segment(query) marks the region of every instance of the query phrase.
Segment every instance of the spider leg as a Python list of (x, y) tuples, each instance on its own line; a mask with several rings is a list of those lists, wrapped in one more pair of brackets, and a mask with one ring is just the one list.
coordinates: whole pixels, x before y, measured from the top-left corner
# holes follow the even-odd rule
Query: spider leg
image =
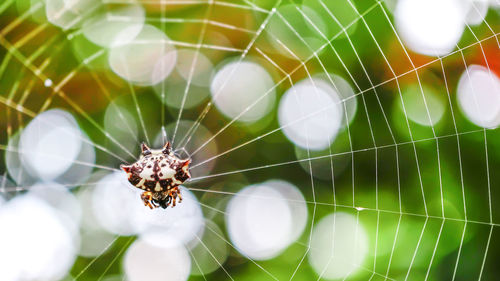
[(141, 193), (141, 198), (146, 206), (147, 206), (151, 209), (157, 208), (158, 206), (153, 202), (152, 201), (153, 197), (152, 192), (148, 191)]
[(182, 201), (182, 196), (180, 190), (178, 190), (178, 194), (177, 192), (179, 198), (178, 202), (181, 203)]
[[(161, 207), (165, 209), (170, 206), (172, 207), (176, 206), (176, 204), (181, 202), (182, 201), (182, 197), (180, 191), (178, 187), (174, 187), (162, 192), (162, 197), (152, 201), (153, 204), (155, 208), (157, 207)], [(144, 192), (142, 196), (141, 197), (145, 203), (146, 206), (150, 206), (150, 208), (152, 208), (149, 201), (147, 200), (148, 198), (147, 192)]]
[(177, 196), (179, 195), (179, 202), (183, 201), (182, 200), (178, 187), (174, 187), (169, 190), (169, 195), (172, 199), (172, 207), (175, 207), (176, 205)]
[(155, 200), (151, 200), (150, 202), (151, 204), (154, 208), (158, 208), (160, 205), (160, 203), (159, 202)]

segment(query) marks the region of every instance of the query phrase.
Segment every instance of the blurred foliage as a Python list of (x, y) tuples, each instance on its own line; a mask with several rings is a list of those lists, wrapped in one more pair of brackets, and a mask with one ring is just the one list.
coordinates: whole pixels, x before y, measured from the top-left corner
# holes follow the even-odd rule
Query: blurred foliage
[[(260, 167), (252, 170), (190, 183), (192, 187), (234, 192), (246, 185), (276, 178), (287, 180), (299, 187), (308, 202), (309, 216), (314, 215), (314, 223), (335, 210), (358, 214), (370, 237), (369, 255), (358, 272), (348, 280), (382, 280), (387, 276), (400, 280), (411, 270), (408, 280), (435, 280), (449, 280), (457, 265), (456, 280), (477, 279), (487, 250), (482, 280), (496, 280), (499, 260), (498, 216), (500, 153), (498, 130), (484, 130), (469, 122), (460, 112), (455, 98), (457, 81), (464, 70), (463, 55), (467, 64), (485, 65), (484, 53), (492, 70), (500, 74), (497, 40), (485, 24), (466, 29), (459, 44), (463, 49), (439, 60), (409, 51), (410, 62), (385, 15), (392, 21), (391, 13), (375, 1), (354, 1), (370, 29), (366, 27), (343, 1), (333, 1), (342, 24), (356, 23), (347, 29), (348, 37), (321, 9), (317, 1), (282, 1), (279, 8), (288, 5), (306, 5), (324, 21), (328, 37), (337, 38), (308, 60), (299, 61), (277, 52), (265, 30), (249, 51), (248, 57), (257, 61), (267, 69), (277, 83), (286, 77), (259, 53), (257, 49), (270, 56), (296, 82), (312, 74), (328, 72), (343, 76), (355, 90), (358, 106), (355, 118), (337, 137), (330, 149), (312, 153), (311, 157), (322, 157), (313, 171), (313, 182), (308, 173), (308, 161), (295, 161), (307, 158), (307, 153), (296, 149), (279, 130), (217, 159), (213, 174)], [(76, 29), (63, 30), (48, 23), (43, 12), (26, 13), (39, 1), (6, 0), (0, 4), (0, 77), (0, 152), (2, 159), (8, 140), (38, 113), (51, 108), (64, 108), (73, 114), (92, 141), (132, 161), (105, 133), (104, 114), (111, 101), (116, 100), (137, 120), (144, 119), (136, 140), (154, 139), (163, 126), (177, 120), (180, 109), (163, 105), (153, 88), (130, 85), (111, 71), (107, 64), (108, 50), (91, 43)], [(172, 41), (196, 44), (201, 25), (188, 19), (205, 18), (208, 4), (167, 5), (164, 11), (159, 4), (144, 3), (149, 23), (163, 30)], [(258, 263), (278, 279), (311, 280), (318, 276), (303, 258), (307, 250), (311, 225), (310, 219), (302, 237), (276, 258)], [(124, 249), (135, 238), (121, 237), (106, 251), (95, 259), (79, 257), (70, 273), (82, 280), (96, 280), (102, 277), (122, 274), (121, 261)], [(408, 120), (401, 106), (400, 91), (418, 91), (419, 82), (437, 97), (444, 108), (443, 116), (432, 128)], [(235, 123), (226, 129), (215, 139), (219, 153), (253, 139), (279, 127), (276, 105), (268, 116), (254, 124)], [(214, 4), (209, 17), (212, 21), (256, 31), (267, 15), (254, 10)], [(228, 44), (237, 49), (245, 49), (256, 34), (208, 24), (204, 44)], [(231, 248), (231, 255), (224, 265), (234, 280), (268, 280), (271, 276)], [(214, 134), (222, 129), (230, 120), (212, 107), (201, 124)], [(201, 51), (216, 65), (239, 55), (228, 51), (206, 48)], [(226, 196), (196, 193), (201, 202), (222, 210), (227, 202)], [(199, 105), (182, 112), (182, 119), (196, 120), (210, 100), (207, 96)], [(206, 276), (191, 276), (190, 280), (225, 280), (229, 277), (220, 269)], [(98, 150), (96, 163), (116, 167), (120, 161)], [(499, 14), (491, 8), (485, 20), (493, 30), (499, 30)], [(205, 215), (223, 227), (224, 217), (204, 208)], [(286, 79), (276, 87), (277, 101), (291, 85)], [(273, 8), (275, 1), (249, 1), (265, 9)], [(303, 36), (312, 36), (314, 30), (302, 23)], [(320, 172), (331, 171), (330, 158), (333, 162), (334, 180)], [(165, 17), (185, 20), (163, 23), (157, 20)], [(313, 54), (305, 45), (299, 48), (306, 57)], [(43, 82), (50, 77), (56, 87), (45, 87)], [(324, 42), (317, 35), (313, 45), (320, 47)], [(5, 175), (6, 165), (0, 160), (0, 172)], [(396, 80), (385, 62), (385, 56), (396, 75)], [(491, 215), (488, 206), (490, 199), (493, 205)], [(384, 51), (384, 58), (379, 51), (376, 42)], [(234, 4), (247, 5), (242, 0)]]

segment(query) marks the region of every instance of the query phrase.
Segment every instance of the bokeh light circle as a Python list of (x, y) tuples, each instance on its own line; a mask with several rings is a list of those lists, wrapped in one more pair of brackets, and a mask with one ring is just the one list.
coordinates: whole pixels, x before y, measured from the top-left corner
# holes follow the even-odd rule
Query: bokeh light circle
[(21, 186), (29, 186), (38, 180), (31, 176), (31, 175), (24, 166), (21, 159), (22, 155), (20, 151), (19, 144), (19, 140), (21, 135), (21, 131), (17, 131), (9, 140), (7, 146), (7, 150), (5, 154), (5, 161), (6, 167), (11, 179), (16, 183)]
[(291, 234), (289, 238), (290, 241), (294, 241), (298, 239), (303, 232), (306, 226), (308, 215), (307, 205), (304, 197), (298, 188), (294, 185), (286, 181), (277, 179), (275, 180), (271, 180), (264, 182), (264, 184), (281, 193), (281, 194), (286, 201), (290, 209), (293, 220), (292, 229)]
[[(121, 146), (125, 147), (129, 151), (133, 152), (138, 149), (139, 145), (138, 134), (139, 133), (138, 120), (126, 106), (122, 105), (121, 100), (116, 99), (110, 103), (106, 109), (104, 117), (104, 127), (107, 132), (116, 139), (119, 140)], [(123, 157), (129, 157), (127, 151), (120, 150), (115, 153)]]
[(156, 95), (164, 104), (177, 109), (183, 108), (183, 109), (191, 109), (199, 105), (204, 101), (205, 101), (210, 94), (210, 90), (205, 86), (198, 86), (192, 83), (191, 83), (186, 94), (186, 90), (188, 86), (188, 82), (177, 73), (174, 73), (163, 81), (153, 86)]
[(109, 248), (108, 246), (116, 239), (116, 235), (104, 230), (102, 226), (100, 225), (96, 216), (93, 211), (93, 197), (95, 186), (99, 179), (106, 175), (106, 172), (102, 171), (98, 171), (90, 176), (88, 183), (83, 186), (76, 192), (76, 197), (81, 207), (81, 214), (82, 212), (80, 234), (81, 242), (79, 251), (79, 255), (85, 257), (93, 257), (98, 256), (106, 252)]
[(69, 191), (66, 187), (56, 183), (37, 183), (29, 188), (29, 195), (33, 196), (40, 199), (53, 208), (56, 212), (61, 222), (65, 223), (66, 229), (70, 230), (74, 237), (77, 238), (79, 234), (79, 230), (82, 214), (81, 207), (75, 195)]
[[(321, 36), (327, 34), (328, 28), (322, 18), (317, 11), (306, 5), (302, 5), (299, 10), (294, 4), (289, 4), (278, 7), (277, 12), (280, 16), (272, 17), (269, 21), (269, 30), (267, 33), (269, 42), (279, 53), (293, 59), (299, 59), (303, 60), (312, 55), (313, 51), (318, 49), (324, 43)], [(315, 5), (314, 2), (309, 4)], [(303, 15), (307, 16), (307, 20)], [(312, 25), (309, 20), (313, 23)]]
[(479, 25), (484, 22), (486, 15), (488, 11), (489, 5), (492, 1), (472, 0), (466, 0), (463, 4), (465, 9), (467, 10), (466, 17), (466, 22), (471, 25)]
[(68, 113), (62, 110), (54, 109), (42, 113), (36, 116), (27, 126), (23, 131), (20, 138), (19, 147), (21, 154), (21, 160), (27, 171), (34, 177), (47, 181), (55, 179), (67, 171), (77, 158), (82, 148), (82, 135), (74, 118)]
[(341, 126), (343, 118), (343, 109), (338, 96), (330, 93), (337, 93), (331, 88), (327, 91), (321, 85), (327, 85), (320, 82), (313, 82), (310, 80), (305, 80), (296, 84), (286, 91), (280, 101), (278, 113), (278, 120), (283, 129), (284, 134), (295, 144), (306, 149), (321, 150), (329, 146), (334, 140)]
[[(434, 126), (440, 121), (444, 114), (445, 110), (445, 102), (434, 89), (426, 85), (412, 84), (403, 89), (402, 97), (407, 117), (414, 122), (423, 126)], [(400, 100), (396, 100), (398, 104), (403, 110), (403, 106)]]
[(395, 24), (398, 32), (407, 47), (416, 52), (421, 54), (433, 56), (445, 55), (453, 50), (458, 42), (463, 32), (465, 25), (465, 14), (464, 9), (459, 0), (442, 0), (438, 1), (428, 0), (421, 0), (417, 1), (409, 0), (400, 0), (397, 4), (395, 12)]
[(347, 124), (353, 121), (357, 111), (357, 99), (356, 94), (349, 83), (345, 79), (338, 75), (328, 73), (330, 74), (320, 74), (313, 77), (311, 84), (323, 90), (336, 100), (342, 102), (339, 106), (345, 111), (342, 115), (342, 126), (346, 128)]
[(80, 130), (82, 143), (80, 151), (76, 159), (68, 169), (60, 176), (53, 181), (70, 187), (74, 187), (85, 181), (91, 174), (95, 166), (96, 156), (96, 152), (93, 144), (90, 139), (84, 131)]
[(90, 10), (94, 7), (100, 5), (95, 0), (45, 0), (45, 8), (46, 16), (50, 23), (51, 23), (66, 30), (66, 29), (75, 28), (80, 26), (82, 21), (86, 15), (86, 11)]
[(144, 86), (148, 86), (157, 84), (162, 81), (171, 73), (175, 66), (177, 58), (177, 54), (175, 48), (170, 44), (167, 36), (159, 29), (151, 25), (145, 24), (139, 34), (129, 42), (115, 47), (110, 50), (109, 59), (109, 63), (112, 70), (118, 75), (124, 79), (134, 84)]
[(185, 246), (179, 245), (172, 247), (160, 247), (152, 245), (142, 239), (138, 239), (128, 248), (124, 258), (123, 265), (127, 280), (132, 281), (162, 281), (166, 280), (173, 281), (184, 281), (188, 279), (191, 268), (191, 262), (189, 254)]
[(178, 57), (176, 67), (177, 72), (187, 81), (191, 81), (193, 85), (205, 87), (209, 86), (211, 79), (213, 75), (213, 64), (202, 52), (198, 51), (197, 52), (189, 49), (181, 49), (183, 50), (178, 50), (177, 55)]
[(497, 128), (500, 124), (500, 79), (495, 74), (485, 67), (478, 65), (470, 65), (462, 74), (459, 81), (457, 91), (457, 101), (462, 111), (471, 122), (478, 126), (486, 128)]
[(142, 6), (136, 3), (128, 5), (121, 5), (110, 8), (101, 9), (100, 11), (85, 21), (82, 28), (82, 31), (86, 38), (95, 44), (105, 47), (116, 47), (131, 42), (141, 31), (144, 25), (145, 19), (145, 12)]
[(316, 273), (326, 279), (340, 279), (353, 274), (360, 268), (368, 252), (368, 236), (363, 226), (358, 222), (356, 217), (346, 213), (340, 212), (336, 212), (321, 219), (314, 227), (310, 245), (311, 248), (308, 254), (309, 262)]
[(73, 239), (71, 232), (61, 220), (54, 209), (35, 196), (25, 195), (11, 200), (0, 209), (0, 250), (0, 262), (2, 266), (2, 280), (58, 280), (63, 278), (71, 268), (76, 257), (77, 248)]
[[(226, 225), (229, 236), (232, 242), (240, 253), (247, 257), (258, 260), (266, 260), (277, 256), (302, 233), (307, 213), (304, 214), (303, 198), (299, 191), (293, 185), (276, 181), (253, 185), (248, 186), (240, 191), (230, 200), (226, 210)], [(298, 203), (291, 206), (290, 201)]]
[(139, 211), (140, 208), (144, 207), (140, 198), (141, 191), (130, 185), (124, 172), (115, 172), (104, 177), (98, 181), (95, 187), (92, 200), (92, 207), (95, 217), (102, 228), (111, 233), (127, 236), (137, 234), (138, 230), (134, 220), (132, 220), (134, 213)]
[(265, 68), (254, 62), (248, 61), (234, 61), (225, 65), (216, 72), (211, 84), (210, 91), (214, 102), (216, 106), (222, 113), (231, 118), (239, 117), (237, 121), (250, 122), (254, 122), (260, 119), (270, 112), (275, 102), (275, 92), (273, 88), (274, 84), (272, 78)]

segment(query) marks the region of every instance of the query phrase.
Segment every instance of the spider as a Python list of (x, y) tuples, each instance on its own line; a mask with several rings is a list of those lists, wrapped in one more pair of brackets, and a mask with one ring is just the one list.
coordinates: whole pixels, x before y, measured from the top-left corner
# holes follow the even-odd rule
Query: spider
[(189, 170), (189, 165), (192, 159), (181, 159), (176, 156), (172, 150), (170, 142), (167, 142), (162, 149), (155, 150), (150, 148), (144, 143), (141, 144), (142, 153), (138, 161), (130, 165), (120, 165), (120, 168), (127, 173), (129, 182), (136, 187), (145, 191), (140, 195), (145, 205), (152, 209), (160, 207), (165, 209), (169, 206), (176, 207), (177, 198), (179, 203), (183, 200), (178, 186), (191, 177)]

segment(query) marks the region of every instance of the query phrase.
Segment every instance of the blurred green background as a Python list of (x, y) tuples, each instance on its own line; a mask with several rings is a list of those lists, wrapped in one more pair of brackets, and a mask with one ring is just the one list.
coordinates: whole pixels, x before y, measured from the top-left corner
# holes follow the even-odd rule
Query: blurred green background
[[(204, 219), (220, 231), (211, 239), (214, 249), (222, 252), (220, 261), (213, 271), (200, 274), (195, 261), (215, 259), (200, 244), (188, 249), (191, 259), (190, 273), (185, 278), (147, 269), (159, 279), (132, 277), (123, 258), (139, 235), (118, 235), (89, 256), (77, 253), (63, 280), (313, 280), (317, 279), (376, 280), (497, 280), (500, 242), (498, 229), (500, 149), (498, 126), (500, 122), (500, 57), (498, 35), (500, 17), (498, 4), (493, 2), (446, 0), (435, 4), (405, 0), (378, 1), (318, 0), (288, 1), (203, 1), (5, 0), (0, 3), (0, 138), (2, 202), (0, 211), (14, 199), (26, 195), (39, 178), (15, 174), (26, 160), (8, 161), (22, 154), (18, 140), (32, 120), (44, 112), (59, 108), (71, 114), (95, 151), (91, 174), (56, 179), (78, 196), (104, 176), (116, 170), (123, 161), (133, 163), (138, 155), (140, 141), (159, 148), (164, 138), (172, 140), (180, 155), (193, 158), (193, 180), (185, 184), (200, 202)], [(304, 197), (308, 215), (299, 237), (268, 258), (252, 259), (238, 250), (227, 228), (228, 203), (243, 187), (279, 178), (294, 185)], [(333, 101), (340, 104), (338, 120), (325, 119), (316, 127), (292, 132), (303, 136), (314, 132), (321, 141), (333, 129), (327, 144), (311, 149), (283, 131), (282, 106), (284, 98), (297, 84), (311, 86), (311, 81), (319, 81), (339, 96)], [(311, 256), (324, 242), (314, 233), (321, 221), (333, 213), (346, 214), (367, 234), (360, 264), (336, 278), (312, 265)], [(324, 106), (314, 91), (324, 86), (313, 83), (305, 98), (296, 105), (312, 103), (310, 109)], [(260, 69), (247, 72), (236, 67), (234, 79), (222, 69), (240, 60)], [(346, 260), (360, 250), (346, 237)], [(255, 118), (240, 114), (253, 105), (261, 110)], [(216, 83), (218, 73), (228, 85), (227, 90)], [(343, 253), (324, 246), (340, 261)], [(0, 233), (12, 226), (1, 219)], [(307, 114), (291, 107), (295, 115), (307, 119)], [(82, 235), (86, 230), (82, 222), (77, 231)], [(137, 49), (125, 49), (132, 41)], [(341, 244), (344, 238), (330, 236)], [(25, 280), (47, 280), (31, 276)], [(177, 59), (167, 57), (175, 51)], [(345, 237), (358, 235), (350, 231)], [(298, 220), (292, 215), (291, 225)]]

